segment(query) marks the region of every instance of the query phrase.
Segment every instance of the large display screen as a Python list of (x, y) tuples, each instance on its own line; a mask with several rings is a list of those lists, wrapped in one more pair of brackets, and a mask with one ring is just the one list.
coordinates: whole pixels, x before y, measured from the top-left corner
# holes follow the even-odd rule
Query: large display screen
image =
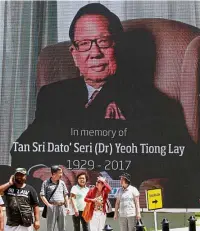
[[(74, 43), (67, 41), (52, 44), (39, 52), (39, 58), (34, 66), (35, 76), (32, 80), (35, 84), (29, 88), (21, 81), (16, 88), (16, 95), (28, 91), (35, 92), (32, 103), (19, 107), (20, 103), (14, 99), (9, 106), (19, 111), (21, 120), (27, 121), (27, 112), (32, 112), (25, 130), (15, 125), (10, 125), (9, 131), (6, 142), (10, 145), (11, 167), (2, 164), (0, 170), (6, 174), (1, 174), (1, 183), (5, 182), (13, 172), (16, 167), (24, 167), (29, 171), (28, 183), (35, 187), (39, 193), (42, 182), (51, 177), (50, 166), (59, 164), (63, 169), (63, 178), (69, 190), (76, 182), (76, 175), (81, 171), (86, 171), (89, 176), (88, 185), (94, 186), (97, 176), (103, 175), (113, 188), (109, 196), (114, 203), (115, 194), (120, 186), (119, 176), (124, 172), (131, 174), (131, 184), (140, 189), (140, 199), (141, 207), (146, 207), (145, 196), (146, 189), (162, 188), (164, 201), (163, 205), (167, 208), (195, 208), (199, 206), (199, 136), (199, 110), (198, 97), (199, 93), (198, 56), (200, 30), (196, 27), (175, 20), (156, 18), (131, 19), (122, 21), (124, 31), (117, 34), (110, 29), (102, 16), (91, 19), (91, 15), (78, 19), (74, 31)], [(91, 99), (93, 91), (98, 90), (95, 97)], [(13, 95), (11, 88), (6, 93)], [(17, 124), (17, 115), (12, 122)], [(32, 43), (32, 49), (37, 49)], [(5, 112), (2, 107), (1, 114)], [(157, 6), (162, 3), (157, 2)]]

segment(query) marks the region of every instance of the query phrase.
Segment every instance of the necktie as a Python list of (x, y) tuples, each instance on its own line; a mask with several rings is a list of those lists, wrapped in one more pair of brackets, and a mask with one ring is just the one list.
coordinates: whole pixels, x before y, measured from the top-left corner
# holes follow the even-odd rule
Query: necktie
[(95, 90), (92, 94), (88, 102), (85, 106), (85, 108), (88, 108), (88, 105), (89, 107), (99, 92), (98, 90)]

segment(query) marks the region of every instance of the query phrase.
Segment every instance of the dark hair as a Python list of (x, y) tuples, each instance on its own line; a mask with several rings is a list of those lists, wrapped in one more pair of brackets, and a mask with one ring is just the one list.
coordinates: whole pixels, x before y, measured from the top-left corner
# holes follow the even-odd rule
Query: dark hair
[(88, 180), (88, 176), (86, 172), (80, 172), (76, 177), (76, 178), (78, 182), (78, 178), (82, 175), (85, 175), (86, 179), (87, 182)]
[(58, 171), (62, 170), (60, 166), (58, 165), (55, 165), (51, 166), (51, 171), (52, 175), (53, 173), (57, 173)]
[(103, 5), (99, 3), (91, 3), (89, 4), (88, 4), (79, 9), (72, 21), (69, 31), (69, 36), (72, 42), (74, 41), (74, 36), (75, 26), (78, 19), (85, 15), (101, 15), (105, 17), (109, 22), (109, 29), (112, 34), (116, 34), (124, 31), (121, 23), (120, 20), (117, 15), (116, 15)]
[(125, 183), (129, 185), (130, 185), (131, 182), (125, 178), (124, 179)]

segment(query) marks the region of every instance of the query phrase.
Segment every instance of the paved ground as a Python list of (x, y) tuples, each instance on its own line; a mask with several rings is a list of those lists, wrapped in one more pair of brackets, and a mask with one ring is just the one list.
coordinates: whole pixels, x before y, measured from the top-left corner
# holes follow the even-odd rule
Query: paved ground
[[(174, 213), (166, 212), (158, 212), (157, 215), (158, 230), (162, 230), (161, 223), (163, 219), (163, 218), (167, 218), (169, 221), (170, 231), (172, 230), (177, 231), (188, 231), (188, 223), (187, 219), (192, 215), (194, 215), (194, 213), (190, 212), (185, 213), (183, 212), (179, 213), (179, 212)], [(142, 215), (142, 219), (147, 229), (147, 231), (154, 231), (154, 220), (153, 213), (149, 212), (143, 212)], [(120, 231), (118, 223), (119, 222), (112, 219), (114, 218), (107, 218), (106, 223), (107, 224), (111, 225), (111, 226), (113, 229), (113, 231)], [(67, 231), (73, 231), (73, 227), (71, 215), (70, 217), (68, 214), (67, 219)], [(46, 220), (47, 219), (41, 218), (41, 229), (40, 227), (39, 231), (46, 231)], [(196, 231), (200, 231), (200, 227), (199, 225), (196, 229)], [(54, 230), (57, 231), (57, 228)]]

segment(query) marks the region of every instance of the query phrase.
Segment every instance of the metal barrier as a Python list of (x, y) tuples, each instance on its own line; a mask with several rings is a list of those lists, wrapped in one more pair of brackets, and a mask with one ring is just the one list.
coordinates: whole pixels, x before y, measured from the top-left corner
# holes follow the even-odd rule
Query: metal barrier
[(161, 223), (162, 225), (162, 231), (169, 231), (169, 223), (168, 219), (164, 218)]
[(195, 216), (190, 216), (189, 220), (188, 218), (189, 224), (189, 231), (196, 231), (196, 221)]

